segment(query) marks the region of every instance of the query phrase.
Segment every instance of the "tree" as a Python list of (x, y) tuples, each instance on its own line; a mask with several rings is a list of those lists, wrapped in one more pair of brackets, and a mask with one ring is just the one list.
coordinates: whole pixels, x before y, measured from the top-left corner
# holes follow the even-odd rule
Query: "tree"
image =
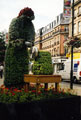
[(4, 38), (5, 40), (5, 34), (2, 32), (0, 32), (0, 63), (3, 63), (4, 61), (5, 52), (6, 46), (5, 48), (5, 43)]

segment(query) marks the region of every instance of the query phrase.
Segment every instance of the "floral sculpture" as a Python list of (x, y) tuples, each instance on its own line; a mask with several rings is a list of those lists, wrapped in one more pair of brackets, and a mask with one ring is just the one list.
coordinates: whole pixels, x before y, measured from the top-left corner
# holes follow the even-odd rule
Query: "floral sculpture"
[(5, 70), (4, 79), (4, 83), (6, 87), (11, 86), (9, 87), (14, 86), (15, 86), (19, 84), (22, 84), (23, 83), (24, 75), (28, 73), (28, 66), (29, 62), (28, 49), (26, 45), (26, 42), (31, 43), (32, 46), (34, 42), (35, 32), (34, 27), (32, 21), (34, 18), (34, 13), (31, 8), (25, 7), (27, 8), (22, 9), (19, 13), (17, 17), (13, 19), (10, 25), (9, 29), (9, 33), (8, 44), (5, 57), (5, 68), (4, 72)]

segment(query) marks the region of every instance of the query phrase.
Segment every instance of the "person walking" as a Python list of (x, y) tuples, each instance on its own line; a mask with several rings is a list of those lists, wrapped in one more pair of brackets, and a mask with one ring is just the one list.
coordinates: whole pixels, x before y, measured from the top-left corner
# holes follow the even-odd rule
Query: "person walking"
[(0, 77), (2, 80), (3, 74), (3, 65), (0, 65)]

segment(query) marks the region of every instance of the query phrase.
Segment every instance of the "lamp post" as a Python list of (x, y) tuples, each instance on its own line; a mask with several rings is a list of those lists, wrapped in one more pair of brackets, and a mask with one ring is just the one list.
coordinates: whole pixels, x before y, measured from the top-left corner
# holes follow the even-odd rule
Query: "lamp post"
[[(71, 47), (71, 68), (70, 81), (70, 88), (73, 89), (73, 44)], [(72, 37), (74, 37), (74, 0), (72, 2)]]

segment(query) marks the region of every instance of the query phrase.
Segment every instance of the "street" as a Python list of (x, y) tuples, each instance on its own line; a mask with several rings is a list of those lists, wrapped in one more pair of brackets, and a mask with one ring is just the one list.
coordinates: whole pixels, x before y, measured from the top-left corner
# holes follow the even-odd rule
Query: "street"
[[(81, 97), (81, 83), (75, 84), (74, 82), (73, 86), (73, 90), (74, 94), (80, 95)], [(61, 82), (59, 86), (60, 86), (60, 88), (66, 89), (70, 89), (70, 82)]]

